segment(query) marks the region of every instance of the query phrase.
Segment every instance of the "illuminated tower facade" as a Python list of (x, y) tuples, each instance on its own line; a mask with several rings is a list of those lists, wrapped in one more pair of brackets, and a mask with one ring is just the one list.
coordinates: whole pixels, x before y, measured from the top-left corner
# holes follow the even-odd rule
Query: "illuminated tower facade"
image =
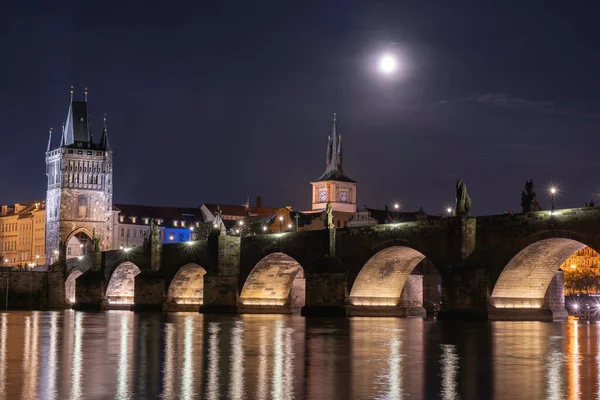
[(60, 256), (64, 260), (67, 256), (67, 244), (77, 240), (81, 248), (81, 254), (85, 255), (92, 250), (93, 237), (98, 238), (100, 250), (110, 249), (111, 239), (111, 219), (113, 188), (113, 154), (109, 143), (105, 116), (100, 141), (94, 142), (87, 99), (88, 95), (86, 88), (84, 101), (73, 101), (73, 88), (71, 88), (71, 99), (66, 120), (63, 126), (60, 144), (57, 148), (52, 148), (52, 131), (50, 134), (46, 154), (47, 195), (46, 200), (46, 259), (49, 265), (56, 262)]
[(356, 191), (357, 183), (344, 174), (343, 167), (342, 137), (337, 128), (337, 117), (334, 113), (332, 131), (328, 138), (326, 154), (326, 168), (324, 173), (316, 181), (311, 182), (312, 188), (312, 210), (324, 210), (328, 202), (331, 202), (334, 211), (351, 212), (356, 212)]

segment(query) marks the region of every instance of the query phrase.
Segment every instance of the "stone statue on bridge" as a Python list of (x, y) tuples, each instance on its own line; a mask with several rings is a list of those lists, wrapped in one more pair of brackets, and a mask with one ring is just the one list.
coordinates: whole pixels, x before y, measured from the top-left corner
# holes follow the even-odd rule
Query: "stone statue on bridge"
[(334, 223), (333, 222), (333, 208), (331, 202), (328, 202), (326, 208), (327, 225), (326, 226), (327, 229), (334, 229), (335, 227)]
[(525, 191), (522, 192), (521, 197), (521, 202), (522, 212), (524, 213), (537, 211), (541, 211), (542, 209), (538, 202), (536, 200), (536, 194), (533, 190), (533, 182), (531, 178), (530, 180), (525, 182)]
[(456, 187), (456, 196), (455, 215), (460, 216), (469, 216), (471, 211), (471, 200), (467, 193), (466, 185), (461, 177), (457, 182)]
[(100, 238), (96, 237), (95, 232), (95, 228), (92, 233), (92, 251), (95, 252), (99, 252), (100, 250), (99, 248)]
[(151, 219), (150, 228), (150, 244), (152, 245), (159, 244), (160, 242), (159, 235), (160, 237), (160, 232), (158, 226), (154, 220), (155, 219)]

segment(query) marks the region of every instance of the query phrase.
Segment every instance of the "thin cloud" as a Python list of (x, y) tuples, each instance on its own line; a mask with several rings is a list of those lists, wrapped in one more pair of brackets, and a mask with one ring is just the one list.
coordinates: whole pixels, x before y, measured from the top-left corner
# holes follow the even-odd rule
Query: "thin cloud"
[(554, 101), (549, 101), (516, 97), (509, 94), (493, 93), (488, 93), (468, 97), (443, 100), (439, 101), (439, 104), (473, 103), (485, 106), (530, 113), (551, 115), (570, 116), (588, 118), (596, 118), (600, 117), (600, 113), (592, 112), (585, 112), (559, 107)]

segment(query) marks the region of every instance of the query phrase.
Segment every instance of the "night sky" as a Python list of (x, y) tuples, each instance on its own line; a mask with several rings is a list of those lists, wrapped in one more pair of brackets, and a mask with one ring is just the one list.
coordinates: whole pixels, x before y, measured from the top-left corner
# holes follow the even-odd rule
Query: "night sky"
[[(380, 207), (398, 200), (406, 211), (423, 206), (428, 213), (439, 213), (454, 200), (455, 181), (464, 178), (477, 215), (520, 211), (520, 194), (526, 180), (532, 177), (542, 207), (550, 207), (544, 188), (550, 181), (560, 184), (559, 207), (577, 207), (593, 199), (600, 204), (600, 133), (600, 43), (598, 6), (592, 2), (496, 2), (493, 8), (478, 2), (434, 1), (348, 1), (296, 2), (274, 1), (158, 2), (154, 3), (65, 1), (59, 6), (21, 0), (3, 3), (0, 13), (0, 115), (2, 156), (0, 160), (0, 204), (45, 199), (46, 182), (44, 156), (50, 126), (58, 133), (67, 113), (70, 83), (75, 85), (75, 98), (80, 100), (87, 85), (95, 140), (100, 138), (103, 112), (108, 114), (109, 136), (114, 152), (114, 202), (197, 207), (203, 203), (240, 204), (261, 194), (265, 206), (291, 205), (296, 209), (310, 209), (310, 182), (323, 172), (326, 143), (333, 112), (337, 113), (344, 142), (344, 169), (358, 183), (358, 206)], [(401, 70), (392, 78), (377, 71), (377, 58), (384, 51), (400, 56)]]

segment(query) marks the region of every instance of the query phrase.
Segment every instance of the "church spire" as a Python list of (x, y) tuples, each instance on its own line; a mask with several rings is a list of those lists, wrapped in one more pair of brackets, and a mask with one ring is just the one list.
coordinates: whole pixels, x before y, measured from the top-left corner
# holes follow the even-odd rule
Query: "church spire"
[(355, 182), (344, 174), (342, 163), (342, 140), (341, 136), (338, 132), (337, 125), (337, 114), (333, 113), (333, 122), (331, 134), (328, 137), (328, 141), (326, 157), (326, 169), (322, 176), (317, 180), (319, 181), (334, 180), (350, 182)]
[(107, 127), (107, 122), (106, 113), (104, 114), (103, 123), (103, 129), (101, 137), (100, 144), (102, 147), (104, 151), (111, 151), (111, 150), (108, 138)]
[(50, 128), (49, 131), (49, 137), (47, 147), (47, 151), (48, 153), (51, 149), (52, 138), (52, 134), (53, 128)]

